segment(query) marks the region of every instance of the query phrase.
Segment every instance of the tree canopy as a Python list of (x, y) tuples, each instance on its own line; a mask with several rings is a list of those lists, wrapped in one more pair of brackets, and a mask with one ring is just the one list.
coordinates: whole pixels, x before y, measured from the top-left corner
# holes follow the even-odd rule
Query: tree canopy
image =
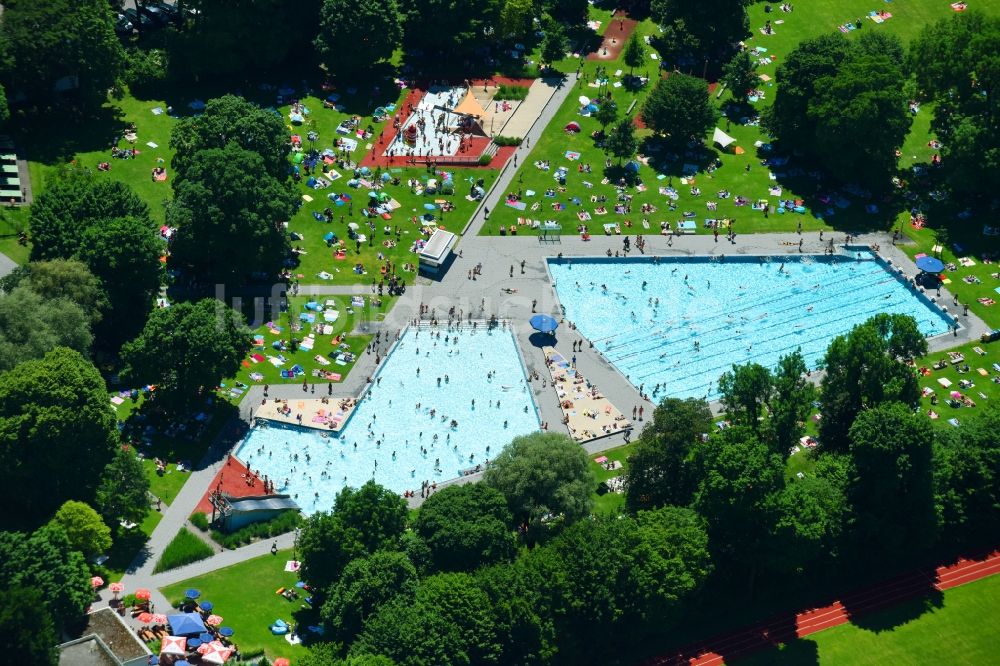
[(0, 589), (0, 650), (11, 663), (30, 664), (38, 666), (55, 666), (59, 663), (58, 640), (51, 614), (40, 591), (26, 586)]
[(20, 286), (8, 293), (0, 294), (0, 371), (10, 370), (24, 361), (40, 358), (57, 347), (68, 347), (82, 354), (89, 354), (93, 338), (90, 327), (90, 317), (78, 304), (65, 298), (45, 299), (27, 286)]
[(622, 61), (629, 69), (630, 75), (635, 68), (642, 67), (646, 60), (646, 52), (638, 32), (633, 32), (623, 48), (621, 55)]
[(30, 225), (32, 242), (31, 261), (71, 258), (79, 252), (84, 241), (84, 234), (89, 227), (123, 216), (129, 216), (148, 222), (150, 216), (148, 207), (130, 186), (120, 181), (97, 177), (81, 171), (70, 171), (48, 184), (30, 207)]
[[(396, 0), (324, 0), (320, 13), (319, 33), (314, 41), (318, 55), (330, 74), (352, 76), (352, 72), (363, 71), (382, 61), (390, 59), (395, 49), (400, 45), (402, 38), (402, 22)], [(344, 48), (348, 42), (350, 47)]]
[(500, 14), (503, 3), (499, 0), (414, 0), (401, 9), (404, 13), (404, 46), (409, 50), (418, 49), (427, 57), (438, 56), (447, 53), (450, 59), (469, 57), (488, 38), (492, 38), (496, 26), (500, 25)]
[(697, 477), (693, 454), (694, 447), (712, 427), (712, 413), (705, 401), (692, 398), (684, 399), (666, 398), (655, 408), (652, 418), (642, 431), (628, 460), (626, 476), (626, 506), (631, 512), (654, 508), (669, 504), (684, 506), (690, 503), (697, 483)]
[(93, 591), (87, 566), (82, 554), (71, 547), (67, 536), (59, 525), (48, 524), (27, 535), (14, 532), (0, 532), (0, 590), (8, 591), (25, 587), (37, 590), (57, 629), (74, 622), (81, 617), (93, 598)]
[(8, 508), (0, 522), (5, 527), (32, 527), (46, 521), (63, 502), (69, 499), (91, 500), (102, 470), (111, 458), (118, 439), (114, 413), (109, 407), (104, 381), (94, 366), (75, 351), (58, 347), (40, 359), (24, 362), (14, 371), (0, 374), (0, 465), (4, 470), (8, 493)]
[(236, 312), (221, 302), (210, 298), (191, 303), (186, 302), (154, 310), (137, 338), (125, 344), (122, 349), (123, 375), (137, 385), (156, 384), (156, 399), (168, 405), (179, 406), (191, 404), (198, 399), (201, 391), (215, 387), (223, 378), (235, 375), (252, 345), (252, 339), (241, 314)]
[(67, 500), (58, 510), (53, 518), (53, 522), (57, 523), (65, 532), (72, 548), (90, 556), (104, 553), (110, 547), (112, 542), (110, 529), (103, 521), (96, 511), (88, 504), (73, 500)]
[(483, 565), (510, 558), (514, 554), (515, 542), (512, 527), (513, 519), (503, 494), (495, 488), (482, 484), (466, 484), (446, 487), (432, 495), (422, 505), (413, 527), (430, 548), (432, 562), (435, 569), (450, 571), (468, 571)]
[(635, 126), (632, 117), (625, 117), (618, 121), (606, 138), (604, 143), (604, 147), (607, 152), (617, 158), (620, 165), (624, 160), (632, 157), (638, 149), (639, 143), (635, 133)]
[(734, 54), (724, 67), (722, 81), (728, 88), (733, 98), (740, 103), (747, 103), (750, 92), (759, 82), (756, 62), (751, 57), (748, 51), (740, 50)]
[(341, 576), (341, 571), (351, 560), (382, 550), (394, 550), (398, 545), (406, 524), (406, 502), (398, 495), (370, 480), (358, 489), (347, 487), (337, 494), (332, 512), (319, 512), (311, 516), (302, 528), (298, 542), (302, 563), (302, 577), (318, 588), (327, 588)]
[(150, 511), (149, 492), (149, 481), (141, 462), (133, 450), (125, 448), (119, 448), (112, 459), (102, 472), (100, 482), (96, 490), (94, 503), (98, 511), (109, 524), (117, 525), (123, 522), (141, 524)]
[[(276, 276), (290, 252), (290, 241), (282, 226), (295, 212), (295, 198), (289, 180), (275, 178), (260, 154), (241, 148), (233, 141), (220, 148), (203, 149), (193, 155), (174, 180), (175, 197), (167, 209), (167, 222), (178, 229), (172, 243), (171, 261), (181, 267), (188, 267), (200, 278), (212, 283), (237, 284), (252, 270), (270, 276)], [(282, 170), (288, 166), (282, 158)]]
[(682, 148), (692, 140), (702, 140), (716, 121), (716, 112), (710, 101), (706, 82), (698, 78), (675, 72), (664, 79), (659, 79), (647, 98), (642, 109), (642, 118), (646, 125), (665, 138), (669, 143)]
[(111, 9), (105, 0), (8, 0), (4, 5), (3, 20), (0, 27), (9, 64), (2, 73), (4, 85), (13, 92), (22, 92), (37, 103), (51, 98), (56, 89), (76, 90), (84, 102), (95, 106), (103, 102), (120, 75), (124, 64), (124, 51), (114, 31)]
[(820, 443), (824, 448), (845, 451), (849, 445), (848, 432), (856, 417), (863, 409), (874, 407), (883, 402), (897, 401), (915, 407), (919, 398), (919, 388), (914, 373), (903, 361), (926, 353), (927, 344), (912, 317), (898, 314), (879, 314), (851, 330), (848, 334), (836, 337), (829, 345), (824, 361), (826, 372), (821, 382), (820, 403)]
[(524, 525), (537, 528), (545, 517), (561, 518), (568, 524), (588, 515), (592, 504), (591, 496), (596, 486), (583, 449), (566, 435), (546, 432), (516, 437), (504, 448), (484, 474), (484, 482), (500, 491), (504, 496), (516, 521)]
[[(172, 167), (182, 177), (191, 178), (189, 170), (198, 152), (210, 149), (222, 149), (232, 142), (244, 150), (255, 152), (261, 157), (263, 169), (275, 179), (282, 181), (288, 177), (288, 156), (290, 152), (287, 129), (282, 118), (236, 95), (227, 94), (207, 101), (204, 112), (196, 116), (179, 119), (171, 131), (170, 145), (176, 152), (172, 160)], [(241, 157), (236, 153), (228, 153), (235, 158)], [(237, 160), (236, 166), (244, 166)]]
[(684, 44), (687, 48), (676, 55), (695, 56), (698, 60), (726, 58), (749, 33), (749, 22), (746, 9), (748, 0), (709, 0), (705, 2), (687, 2), (683, 0), (651, 0), (649, 7), (650, 15), (664, 30), (664, 42)]
[(326, 625), (342, 641), (349, 644), (360, 632), (365, 622), (383, 606), (398, 596), (411, 600), (417, 587), (417, 571), (404, 553), (391, 551), (378, 551), (371, 555), (353, 560), (344, 569), (339, 581), (330, 588), (328, 598), (322, 607), (322, 616)]
[(959, 192), (970, 194), (991, 191), (1000, 178), (1000, 104), (997, 91), (1000, 87), (1000, 19), (977, 11), (967, 11), (926, 26), (910, 45), (908, 69), (915, 75), (918, 89), (923, 98), (935, 102), (934, 116), (931, 128), (942, 141), (942, 168), (950, 186)]

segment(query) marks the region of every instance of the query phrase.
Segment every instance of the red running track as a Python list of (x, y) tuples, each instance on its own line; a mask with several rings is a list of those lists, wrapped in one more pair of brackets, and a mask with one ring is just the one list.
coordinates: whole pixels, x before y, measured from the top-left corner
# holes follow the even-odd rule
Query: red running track
[(916, 571), (851, 594), (826, 607), (809, 609), (703, 642), (677, 651), (647, 660), (643, 666), (718, 666), (728, 659), (765, 649), (833, 627), (848, 623), (852, 617), (873, 612), (919, 596), (931, 589), (942, 591), (1000, 573), (1000, 550), (996, 550), (980, 559), (959, 559), (956, 563), (931, 570)]

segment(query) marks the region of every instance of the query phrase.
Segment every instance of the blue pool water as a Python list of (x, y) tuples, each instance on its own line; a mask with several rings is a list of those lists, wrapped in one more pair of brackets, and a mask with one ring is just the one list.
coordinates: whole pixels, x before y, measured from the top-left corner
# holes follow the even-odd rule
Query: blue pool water
[(636, 386), (644, 385), (650, 395), (657, 384), (662, 385), (654, 397), (717, 397), (718, 377), (735, 363), (756, 362), (772, 368), (780, 357), (800, 348), (809, 367), (817, 368), (831, 340), (880, 312), (909, 314), (916, 319), (923, 334), (931, 336), (947, 332), (953, 321), (921, 295), (913, 291), (878, 256), (867, 251), (840, 256), (728, 257), (721, 261), (705, 257), (662, 259), (654, 264), (650, 258), (549, 260), (549, 270), (567, 318)]
[(419, 490), (423, 480), (438, 482), (453, 478), (495, 456), (513, 437), (537, 431), (540, 422), (511, 331), (505, 329), (451, 330), (443, 327), (435, 329), (407, 329), (376, 375), (377, 382), (360, 402), (337, 439), (336, 433), (324, 439), (322, 431), (277, 424), (252, 429), (237, 452), (237, 457), (274, 480), (278, 491), (292, 495), (306, 514), (331, 509), (334, 495), (346, 486), (357, 487), (372, 479), (393, 491)]

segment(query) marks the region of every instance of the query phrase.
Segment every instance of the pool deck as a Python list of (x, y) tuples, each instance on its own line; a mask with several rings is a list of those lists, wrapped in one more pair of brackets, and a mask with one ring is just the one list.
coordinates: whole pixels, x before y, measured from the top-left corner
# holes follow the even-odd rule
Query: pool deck
[[(553, 388), (556, 392), (564, 415), (563, 420), (572, 438), (578, 442), (590, 441), (618, 433), (621, 430), (631, 428), (632, 424), (602, 393), (571, 365), (570, 360), (553, 348), (547, 347), (542, 349), (550, 374)], [(584, 388), (593, 388), (587, 392)]]
[(254, 414), (255, 418), (329, 432), (339, 432), (349, 419), (357, 404), (357, 400), (350, 398), (289, 398), (272, 398), (261, 404)]

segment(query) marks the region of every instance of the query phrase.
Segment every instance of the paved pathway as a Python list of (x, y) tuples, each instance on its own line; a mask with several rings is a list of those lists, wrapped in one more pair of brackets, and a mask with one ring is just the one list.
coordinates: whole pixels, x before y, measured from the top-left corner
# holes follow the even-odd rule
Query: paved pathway
[(0, 253), (0, 277), (3, 277), (11, 273), (18, 265), (17, 263), (4, 254)]

